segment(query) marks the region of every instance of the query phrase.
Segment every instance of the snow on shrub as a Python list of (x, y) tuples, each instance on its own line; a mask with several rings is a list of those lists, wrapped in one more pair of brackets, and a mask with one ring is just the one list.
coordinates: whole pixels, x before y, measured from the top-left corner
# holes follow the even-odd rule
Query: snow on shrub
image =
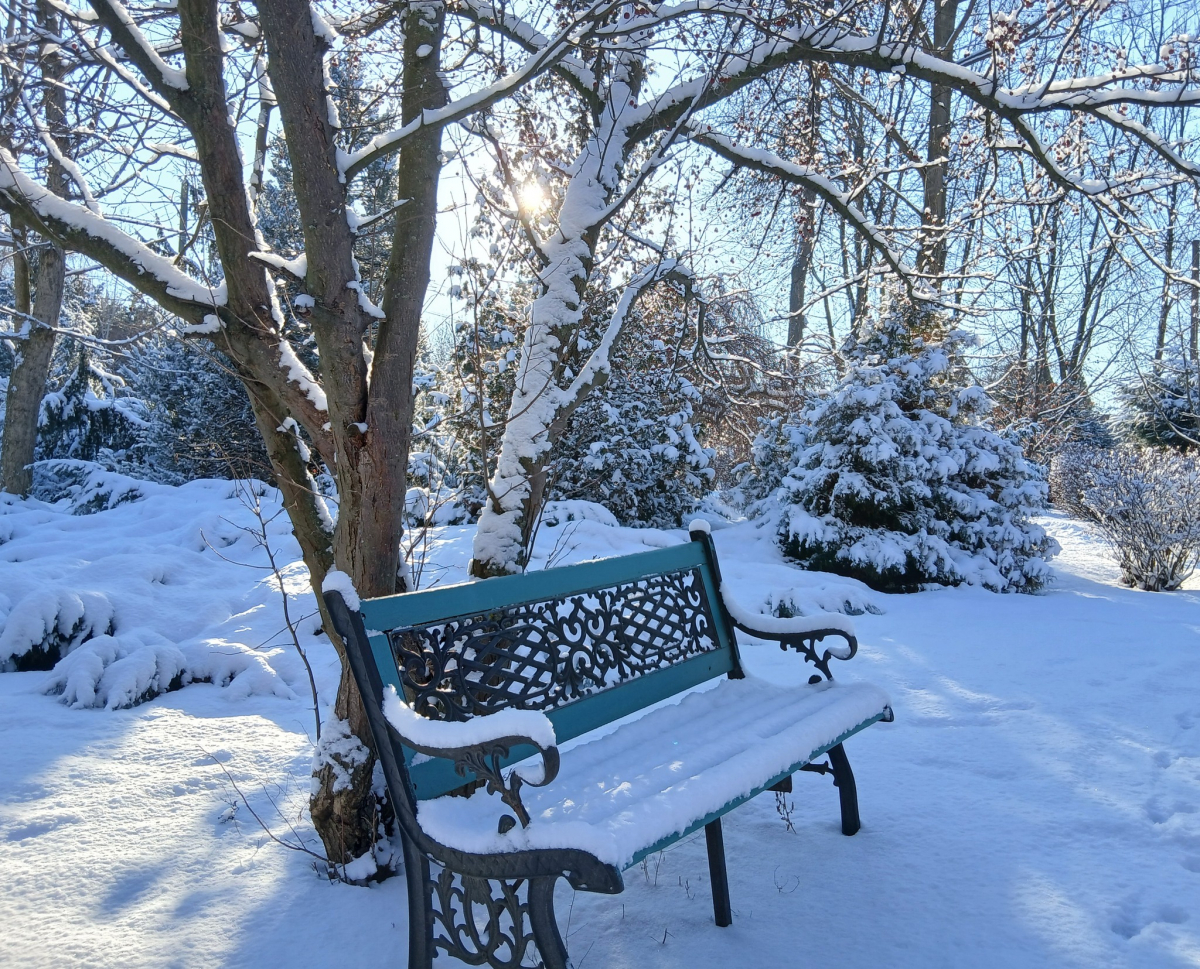
[(1105, 450), (1074, 449), (1057, 460), (1067, 508), (1096, 523), (1117, 556), (1124, 583), (1146, 591), (1174, 591), (1193, 573), (1200, 558), (1200, 461), (1190, 453), (1181, 453), (1165, 449), (1124, 446)]
[(136, 637), (103, 635), (88, 641), (58, 663), (42, 685), (43, 693), (62, 695), (63, 702), (75, 708), (102, 707), (117, 709), (132, 706), (183, 685), (185, 674), (184, 654), (175, 645), (162, 641), (144, 642)]
[(59, 588), (42, 588), (28, 594), (11, 607), (0, 631), (0, 670), (48, 670), (83, 643), (96, 636), (110, 634), (113, 626), (113, 605), (103, 593), (91, 591), (75, 591)]
[(182, 648), (153, 633), (97, 636), (77, 648), (56, 665), (41, 685), (44, 693), (61, 696), (63, 702), (74, 708), (102, 707), (116, 710), (133, 706), (190, 683), (207, 682), (227, 689), (232, 697), (273, 695), (290, 699), (296, 696), (262, 654), (242, 644), (218, 640), (189, 644)]
[(774, 450), (786, 442), (792, 447), (793, 465), (773, 497), (780, 510), (779, 541), (786, 555), (809, 568), (855, 577), (882, 591), (915, 591), (925, 584), (977, 584), (996, 591), (1034, 591), (1042, 586), (1052, 574), (1046, 560), (1057, 551), (1057, 543), (1029, 519), (1044, 507), (1047, 487), (1037, 468), (1026, 462), (1019, 447), (995, 434), (981, 423), (991, 404), (983, 390), (971, 381), (962, 355), (970, 335), (949, 329), (937, 314), (894, 294), (889, 310), (846, 351), (848, 370), (830, 395), (806, 412), (792, 429), (774, 431)]
[(92, 514), (141, 500), (145, 497), (147, 483), (110, 470), (95, 462), (71, 459), (49, 459), (36, 462), (34, 469), (33, 495), (41, 500), (51, 503), (66, 500), (72, 513), (77, 515)]

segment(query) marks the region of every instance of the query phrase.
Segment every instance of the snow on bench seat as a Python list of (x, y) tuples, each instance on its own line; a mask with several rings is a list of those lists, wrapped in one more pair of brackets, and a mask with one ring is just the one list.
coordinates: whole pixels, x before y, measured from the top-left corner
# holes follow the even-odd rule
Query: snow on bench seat
[(581, 848), (622, 869), (631, 866), (646, 849), (685, 831), (817, 755), (836, 741), (882, 715), (889, 703), (886, 693), (870, 684), (826, 682), (813, 685), (782, 687), (748, 675), (745, 679), (716, 679), (712, 688), (691, 692), (595, 739), (579, 741), (563, 754), (560, 774), (545, 788), (524, 787), (521, 795), (532, 819), (530, 826), (498, 835), (496, 824), (504, 805), (480, 791), (468, 798), (445, 796), (419, 803), (418, 816), (422, 828), (441, 844), (473, 853), (501, 853), (533, 848)]

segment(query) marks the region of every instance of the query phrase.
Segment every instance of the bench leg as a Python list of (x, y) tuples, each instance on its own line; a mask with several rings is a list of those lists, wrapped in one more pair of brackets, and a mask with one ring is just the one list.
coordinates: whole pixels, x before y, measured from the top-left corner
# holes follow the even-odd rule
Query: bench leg
[(430, 865), (428, 859), (420, 853), (406, 836), (402, 836), (404, 863), (407, 886), (409, 922), (409, 969), (431, 969), (435, 952), (433, 941), (433, 927), (434, 919), (431, 894)]
[(861, 828), (855, 779), (843, 746), (839, 744), (829, 750), (828, 754), (834, 775), (834, 782), (839, 792), (842, 822), (842, 833), (848, 837), (857, 833)]
[(717, 818), (705, 826), (705, 831), (708, 854), (709, 868), (715, 919), (717, 926), (724, 927), (731, 925), (732, 921), (721, 819)]
[(528, 906), (530, 927), (545, 969), (568, 969), (569, 964), (567, 950), (560, 934), (554, 912), (554, 892), (557, 876), (532, 878), (528, 890)]

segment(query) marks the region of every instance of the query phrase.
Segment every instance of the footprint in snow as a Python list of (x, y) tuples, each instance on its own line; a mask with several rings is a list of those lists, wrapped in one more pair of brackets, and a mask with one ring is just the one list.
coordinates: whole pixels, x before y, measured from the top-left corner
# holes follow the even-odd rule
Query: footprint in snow
[(1192, 814), (1198, 811), (1196, 806), (1185, 801), (1175, 800), (1168, 808), (1157, 796), (1147, 801), (1144, 808), (1146, 816), (1154, 825), (1163, 825), (1178, 814)]
[(1152, 914), (1147, 915), (1145, 910), (1134, 900), (1128, 900), (1120, 909), (1110, 924), (1111, 931), (1126, 939), (1133, 939), (1155, 923), (1162, 923), (1172, 925), (1180, 925), (1188, 921), (1189, 915), (1185, 910), (1177, 906), (1163, 905), (1151, 910)]

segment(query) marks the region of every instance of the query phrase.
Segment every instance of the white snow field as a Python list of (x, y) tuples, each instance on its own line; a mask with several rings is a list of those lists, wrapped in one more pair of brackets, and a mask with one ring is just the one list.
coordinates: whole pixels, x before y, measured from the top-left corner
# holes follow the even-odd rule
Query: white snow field
[[(559, 914), (576, 967), (837, 967), (1165, 967), (1200, 966), (1200, 599), (1195, 592), (1144, 594), (1119, 587), (1108, 551), (1080, 524), (1053, 516), (1046, 523), (1063, 546), (1054, 586), (1042, 596), (998, 595), (970, 587), (885, 597), (847, 579), (795, 570), (783, 563), (766, 532), (746, 523), (713, 530), (728, 585), (744, 601), (763, 610), (786, 600), (802, 613), (850, 605), (862, 643), (858, 657), (836, 668), (841, 679), (873, 681), (891, 694), (897, 722), (873, 726), (846, 744), (858, 782), (864, 829), (852, 839), (840, 835), (836, 791), (824, 776), (797, 775), (789, 828), (767, 794), (724, 820), (735, 924), (724, 930), (713, 925), (703, 838), (692, 838), (628, 872), (623, 896), (591, 896), (560, 887)], [(287, 967), (405, 966), (405, 887), (399, 878), (365, 889), (330, 883), (315, 872), (312, 857), (271, 841), (239, 798), (239, 790), (276, 837), (319, 849), (305, 815), (313, 724), (307, 677), (286, 635), (278, 595), (261, 570), (265, 555), (239, 527), (255, 523), (226, 482), (198, 482), (179, 488), (145, 485), (142, 499), (86, 516), (34, 501), (0, 503), (0, 624), (29, 626), (47, 607), (38, 590), (98, 593), (112, 605), (112, 639), (75, 664), (70, 706), (44, 691), (47, 672), (0, 673), (0, 967)], [(685, 533), (618, 528), (592, 505), (556, 508), (541, 530), (535, 568), (685, 541)], [(470, 528), (442, 528), (432, 535), (422, 583), (459, 581), (470, 552)], [(743, 650), (750, 670), (776, 682), (802, 682), (809, 674), (797, 656), (752, 643)], [(269, 527), (302, 616), (314, 607), (284, 518)], [(337, 674), (333, 650), (305, 618), (300, 642), (312, 651), (322, 702), (331, 699)], [(183, 667), (209, 679), (124, 709), (181, 658)]]

